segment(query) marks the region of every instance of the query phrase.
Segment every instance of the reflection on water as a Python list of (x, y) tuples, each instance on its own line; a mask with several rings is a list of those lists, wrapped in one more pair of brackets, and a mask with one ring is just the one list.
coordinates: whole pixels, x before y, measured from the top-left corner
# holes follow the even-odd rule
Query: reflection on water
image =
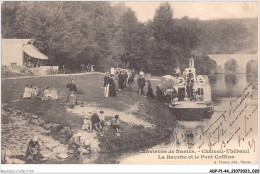
[(248, 74), (218, 74), (220, 75), (209, 76), (210, 81), (212, 90), (212, 95), (213, 101), (216, 97), (221, 98), (219, 97), (226, 98), (235, 97), (239, 96), (247, 84), (250, 84), (251, 82), (255, 82), (257, 81), (257, 77), (256, 75)]

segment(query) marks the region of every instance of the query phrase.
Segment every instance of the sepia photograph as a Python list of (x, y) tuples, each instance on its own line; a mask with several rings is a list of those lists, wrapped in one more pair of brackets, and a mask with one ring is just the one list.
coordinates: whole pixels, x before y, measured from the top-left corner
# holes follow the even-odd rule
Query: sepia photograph
[(258, 153), (258, 2), (229, 1), (214, 2), (184, 1), (186, 2), (123, 1), (2, 1), (1, 7), (1, 164), (152, 164), (205, 164), (244, 165), (259, 164)]

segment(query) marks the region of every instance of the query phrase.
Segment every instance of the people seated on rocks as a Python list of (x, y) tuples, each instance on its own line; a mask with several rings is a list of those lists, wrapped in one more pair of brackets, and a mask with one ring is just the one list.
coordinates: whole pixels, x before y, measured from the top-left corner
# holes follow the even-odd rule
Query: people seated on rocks
[(76, 93), (78, 92), (76, 85), (74, 82), (73, 78), (71, 81), (71, 82), (66, 85), (66, 87), (70, 90), (68, 91), (72, 91)]
[(50, 93), (51, 99), (56, 101), (57, 99), (58, 101), (58, 93), (55, 87), (51, 90), (50, 89)]
[(100, 111), (100, 116), (99, 116), (101, 123), (100, 121), (101, 127), (103, 127), (107, 124), (106, 123), (104, 116), (104, 111)]
[(97, 113), (94, 113), (91, 117), (91, 121), (93, 128), (97, 130), (98, 132), (102, 132), (101, 124), (100, 121), (101, 123), (99, 116), (98, 117)]
[(111, 127), (113, 127), (115, 129), (117, 133), (121, 132), (120, 126), (120, 122), (119, 115), (114, 115), (116, 116), (112, 119), (111, 123)]
[(45, 91), (44, 89), (42, 100), (50, 100), (51, 99), (51, 95), (50, 92), (49, 87), (46, 87)]
[(31, 88), (27, 83), (24, 90), (23, 97), (25, 99), (27, 99), (32, 97)]
[(75, 96), (74, 91), (71, 91), (70, 95), (69, 96), (69, 107), (74, 108), (74, 104), (75, 105), (77, 101), (76, 100), (76, 94)]
[(40, 152), (40, 147), (39, 143), (38, 139), (39, 140), (37, 136), (33, 136), (35, 137), (29, 142), (26, 152), (26, 159), (29, 160), (35, 160), (37, 161), (41, 159), (42, 157), (41, 153)]
[(77, 153), (79, 152), (79, 148), (80, 148), (82, 144), (81, 140), (82, 134), (79, 132), (75, 134), (70, 138), (68, 148), (69, 153)]
[(87, 130), (88, 132), (92, 132), (92, 124), (89, 116), (85, 116), (83, 122), (82, 128), (83, 130)]

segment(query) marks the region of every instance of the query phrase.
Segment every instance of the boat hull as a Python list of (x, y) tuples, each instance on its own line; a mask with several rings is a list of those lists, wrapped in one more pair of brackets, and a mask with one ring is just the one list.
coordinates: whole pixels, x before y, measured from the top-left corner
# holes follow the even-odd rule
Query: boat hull
[(174, 102), (169, 105), (171, 111), (178, 121), (179, 120), (184, 120), (191, 121), (196, 120), (207, 119), (211, 117), (214, 111), (214, 108), (212, 102), (199, 103), (193, 102), (178, 102), (174, 103)]

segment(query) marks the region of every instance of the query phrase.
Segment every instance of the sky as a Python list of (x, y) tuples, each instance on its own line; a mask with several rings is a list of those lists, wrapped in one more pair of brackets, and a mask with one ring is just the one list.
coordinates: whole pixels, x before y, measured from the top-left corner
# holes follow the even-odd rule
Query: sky
[[(258, 12), (257, 2), (246, 2), (240, 1), (242, 2), (170, 2), (174, 12), (174, 18), (181, 18), (187, 16), (190, 18), (197, 18), (201, 20), (222, 19), (246, 18), (257, 18)], [(144, 22), (150, 19), (153, 19), (154, 14), (156, 10), (159, 6), (161, 2), (157, 2), (141, 1), (137, 2), (131, 1), (127, 1), (129, 2), (125, 2), (125, 5), (131, 8), (135, 11), (139, 21)]]

